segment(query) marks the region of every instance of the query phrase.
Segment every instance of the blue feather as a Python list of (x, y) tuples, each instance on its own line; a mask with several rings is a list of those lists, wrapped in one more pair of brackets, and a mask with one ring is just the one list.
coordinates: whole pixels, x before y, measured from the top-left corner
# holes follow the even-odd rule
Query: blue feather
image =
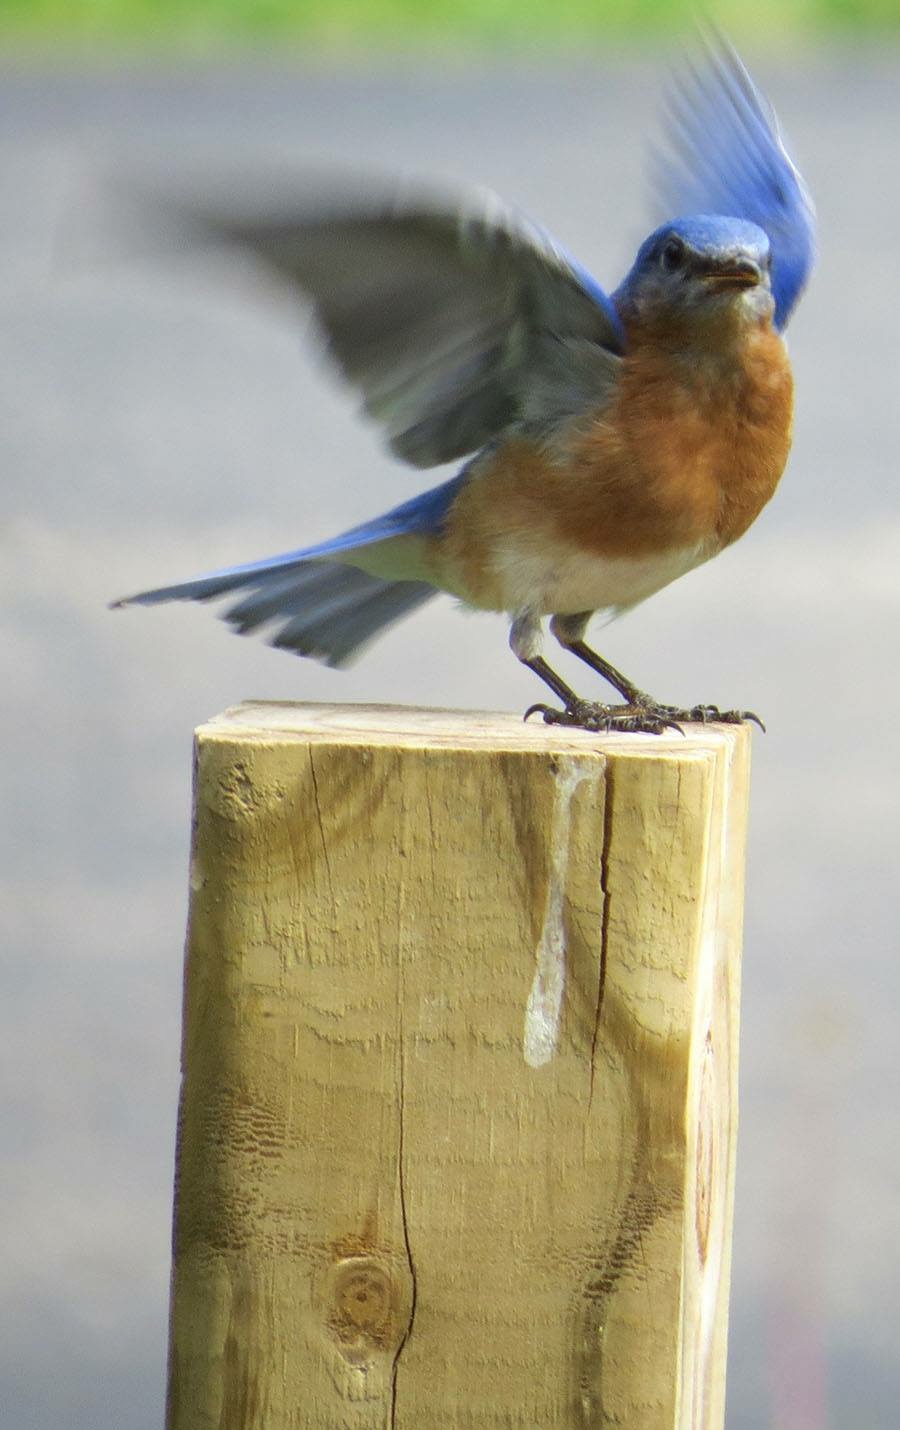
[(435, 533), (439, 530), (456, 495), (466, 478), (465, 471), (446, 482), (421, 494), (377, 517), (324, 542), (254, 561), (225, 568), (184, 582), (149, 590), (111, 603), (114, 608), (136, 605), (152, 605), (174, 600), (202, 600), (211, 599), (244, 585), (253, 585), (257, 577), (290, 572), (311, 562), (332, 558), (401, 536)]
[(772, 289), (775, 300), (775, 325), (783, 330), (808, 279), (815, 257), (815, 217), (811, 198), (782, 141), (775, 116), (731, 46), (722, 38), (709, 46), (709, 65), (702, 73), (696, 72), (672, 100), (676, 154), (659, 160), (658, 177), (667, 214), (715, 214), (750, 220), (768, 235), (772, 253)]
[[(723, 301), (719, 287), (706, 281), (715, 266), (750, 293), (744, 311), (771, 314), (770, 281), (777, 328), (783, 329), (809, 276), (814, 256), (814, 212), (806, 189), (782, 143), (774, 116), (733, 50), (723, 41), (711, 45), (707, 72), (695, 74), (673, 105), (676, 150), (661, 174), (669, 222), (645, 240), (628, 275), (612, 297), (543, 230), (489, 200), (473, 207), (422, 195), (381, 194), (336, 213), (283, 213), (244, 218), (187, 211), (184, 217), (203, 233), (246, 245), (308, 298), (330, 355), (344, 378), (358, 389), (366, 412), (382, 425), (394, 454), (422, 468), (469, 456), (470, 464), (459, 476), (327, 541), (135, 595), (115, 606), (209, 599), (240, 592), (223, 616), (243, 635), (269, 625), (271, 644), (338, 665), (349, 659), (381, 630), (435, 595), (427, 538), (438, 534), (479, 453), (497, 450), (511, 436), (537, 443), (550, 463), (568, 454), (574, 423), (605, 420), (625, 359), (628, 312), (661, 300), (665, 311), (697, 314)], [(672, 270), (667, 259), (687, 250), (691, 260)], [(694, 332), (702, 343), (708, 334), (699, 319)], [(447, 570), (449, 589), (466, 589)]]
[[(147, 591), (112, 603), (117, 607), (158, 604), (174, 600), (209, 600), (239, 590), (241, 599), (222, 613), (239, 634), (248, 634), (269, 623), (275, 627), (269, 641), (277, 647), (322, 660), (331, 665), (343, 665), (381, 631), (437, 594), (428, 582), (404, 575), (415, 538), (437, 533), (467, 475), (465, 471), (446, 482), (330, 540), (312, 546), (220, 570), (187, 581)], [(388, 569), (375, 574), (352, 563), (352, 554), (388, 543), (386, 569), (395, 559), (399, 570), (395, 580)]]
[(320, 217), (304, 211), (246, 218), (188, 210), (187, 220), (212, 235), (245, 246), (307, 296), (329, 354), (344, 377), (360, 391), (366, 413), (385, 429), (392, 452), (413, 466), (428, 467), (469, 456), (515, 423), (530, 390), (530, 367), (535, 346), (548, 332), (561, 339), (585, 339), (617, 353), (622, 350), (623, 334), (615, 307), (599, 283), (544, 230), (485, 195), (477, 202), (445, 201), (423, 192), (419, 197), (392, 193), (355, 200), (336, 212), (334, 198)]

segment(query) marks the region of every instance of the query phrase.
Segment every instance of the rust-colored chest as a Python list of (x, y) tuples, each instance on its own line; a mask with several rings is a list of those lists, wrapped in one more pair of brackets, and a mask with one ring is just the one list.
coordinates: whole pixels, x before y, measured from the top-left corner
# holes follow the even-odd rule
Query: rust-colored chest
[(791, 439), (793, 387), (790, 367), (782, 340), (767, 324), (740, 335), (740, 340), (718, 352), (680, 350), (656, 341), (653, 333), (634, 332), (623, 364), (621, 382), (609, 408), (579, 434), (571, 450), (572, 468), (591, 473), (591, 480), (578, 482), (580, 497), (562, 516), (584, 543), (606, 555), (644, 555), (677, 545), (705, 547), (710, 555), (742, 536), (773, 494), (785, 466)]

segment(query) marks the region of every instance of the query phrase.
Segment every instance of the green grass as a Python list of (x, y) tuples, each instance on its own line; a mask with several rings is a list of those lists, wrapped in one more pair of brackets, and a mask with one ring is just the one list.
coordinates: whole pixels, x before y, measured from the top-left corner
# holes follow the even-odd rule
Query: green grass
[[(168, 47), (191, 48), (220, 44), (290, 42), (297, 48), (357, 50), (369, 47), (409, 47), (422, 43), (530, 46), (536, 41), (564, 45), (592, 37), (670, 34), (695, 24), (696, 0), (330, 0), (162, 0), (0, 0), (0, 37), (50, 43), (149, 42)], [(786, 34), (859, 33), (900, 29), (900, 0), (724, 0), (708, 7), (722, 26), (737, 37), (761, 41)]]

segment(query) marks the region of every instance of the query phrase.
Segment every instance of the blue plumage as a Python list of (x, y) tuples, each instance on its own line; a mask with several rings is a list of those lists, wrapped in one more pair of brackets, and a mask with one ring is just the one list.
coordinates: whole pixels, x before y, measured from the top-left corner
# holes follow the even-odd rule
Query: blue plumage
[(208, 600), (240, 587), (256, 584), (263, 578), (284, 577), (313, 561), (321, 561), (342, 556), (349, 557), (360, 549), (401, 536), (430, 533), (438, 530), (464, 478), (462, 473), (448, 481), (417, 496), (382, 515), (321, 543), (255, 561), (221, 569), (204, 576), (145, 592), (116, 602), (116, 607), (135, 604), (148, 605), (183, 599)]
[[(766, 232), (756, 224), (743, 219), (713, 214), (699, 214), (665, 223), (651, 233), (640, 246), (634, 264), (612, 299), (620, 311), (627, 311), (634, 296), (643, 288), (647, 287), (648, 278), (655, 276), (675, 294), (674, 266), (664, 263), (665, 250), (674, 242), (680, 243), (684, 255), (693, 255), (697, 267), (712, 264), (727, 265), (731, 261), (755, 263), (761, 275), (767, 270), (771, 257), (771, 247)], [(702, 290), (697, 290), (697, 297), (702, 298)], [(689, 263), (684, 269), (690, 273)]]
[[(268, 627), (272, 644), (340, 665), (382, 629), (431, 597), (438, 582), (466, 594), (465, 574), (424, 561), (425, 548), (444, 530), (468, 481), (481, 481), (485, 454), (528, 440), (547, 462), (549, 481), (579, 422), (605, 422), (627, 360), (629, 323), (651, 310), (683, 335), (690, 320), (699, 347), (723, 327), (717, 315), (735, 313), (783, 329), (809, 276), (814, 254), (814, 216), (805, 186), (782, 145), (774, 118), (734, 51), (723, 43), (710, 51), (708, 67), (689, 81), (673, 105), (672, 153), (659, 172), (671, 219), (647, 238), (625, 280), (611, 296), (545, 232), (491, 200), (478, 206), (386, 197), (315, 218), (294, 214), (248, 219), (192, 212), (189, 219), (206, 234), (246, 245), (310, 302), (328, 352), (343, 377), (359, 390), (366, 413), (382, 426), (393, 453), (414, 466), (429, 467), (476, 454), (459, 476), (331, 540), (131, 597), (116, 605), (209, 599), (238, 591), (241, 598), (222, 613), (241, 634)], [(509, 607), (520, 629), (537, 611), (555, 611), (537, 591), (529, 607), (511, 570)], [(506, 555), (499, 546), (492, 558), (503, 572)], [(587, 582), (585, 602), (601, 587)], [(563, 588), (555, 557), (551, 577)]]
[(242, 599), (222, 612), (224, 618), (241, 634), (249, 634), (268, 624), (272, 626), (271, 644), (336, 666), (345, 664), (383, 628), (412, 611), (436, 594), (434, 587), (420, 580), (387, 580), (352, 564), (354, 555), (379, 544), (437, 533), (465, 476), (461, 474), (370, 521), (314, 546), (227, 568), (188, 581), (148, 591), (116, 603), (150, 605), (176, 600), (209, 600), (237, 590), (243, 592)]
[(722, 41), (708, 49), (708, 69), (694, 74), (672, 100), (675, 152), (661, 157), (657, 166), (659, 188), (667, 213), (729, 215), (752, 221), (767, 233), (772, 249), (772, 289), (776, 302), (775, 325), (783, 330), (809, 277), (815, 254), (815, 214), (808, 190), (784, 147), (775, 115), (732, 47)]

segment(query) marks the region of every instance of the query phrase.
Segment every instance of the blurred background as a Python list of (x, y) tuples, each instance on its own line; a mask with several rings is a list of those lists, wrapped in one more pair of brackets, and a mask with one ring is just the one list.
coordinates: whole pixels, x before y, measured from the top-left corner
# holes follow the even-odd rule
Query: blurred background
[[(552, 229), (608, 287), (618, 282), (653, 218), (645, 177), (667, 68), (690, 25), (680, 0), (248, 0), (6, 0), (0, 11), (0, 442), (5, 497), (2, 527), (2, 1006), (3, 1173), (0, 1181), (0, 1405), (10, 1430), (157, 1430), (162, 1425), (169, 1247), (193, 726), (242, 698), (384, 701), (520, 710), (542, 693), (508, 653), (500, 617), (459, 615), (445, 597), (394, 631), (348, 672), (328, 671), (234, 636), (203, 607), (109, 613), (105, 603), (119, 595), (327, 536), (420, 490), (424, 478), (392, 462), (319, 363), (294, 312), (269, 300), (251, 266), (107, 233), (105, 182), (112, 173), (241, 191), (252, 178), (301, 198), (309, 176), (398, 172), (491, 187)], [(900, 1211), (898, 788), (900, 556), (897, 244), (900, 227), (900, 4), (895, 0), (735, 4), (715, 7), (775, 105), (820, 209), (821, 261), (789, 332), (799, 391), (794, 452), (778, 497), (740, 545), (605, 632), (602, 651), (664, 699), (753, 706), (770, 726), (755, 742), (745, 948), (741, 1131), (729, 1384), (729, 1430), (880, 1430), (897, 1423)]]

